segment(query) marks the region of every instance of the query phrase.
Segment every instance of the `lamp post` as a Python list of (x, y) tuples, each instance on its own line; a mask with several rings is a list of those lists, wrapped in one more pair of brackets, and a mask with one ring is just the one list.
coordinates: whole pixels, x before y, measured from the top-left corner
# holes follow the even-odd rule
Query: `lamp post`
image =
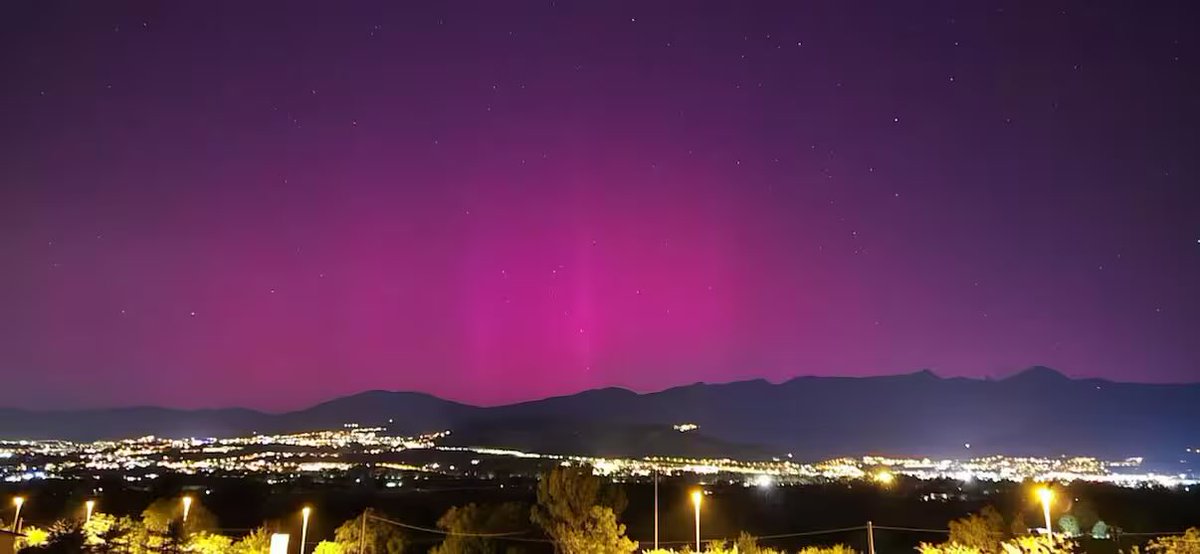
[(1046, 530), (1047, 534), (1052, 534), (1053, 532), (1050, 510), (1050, 505), (1054, 496), (1053, 491), (1048, 487), (1042, 487), (1038, 489), (1037, 494), (1042, 504), (1045, 521)]
[(658, 551), (659, 545), (659, 516), (658, 512), (659, 508), (658, 504), (659, 500), (658, 496), (659, 482), (658, 471), (655, 467), (654, 474), (654, 549)]
[(299, 554), (304, 554), (309, 520), (311, 512), (311, 507), (306, 506), (301, 509), (302, 521), (302, 530), (301, 539), (299, 547)]
[(24, 497), (20, 496), (13, 497), (13, 503), (15, 506), (15, 513), (13, 522), (10, 530), (15, 533), (20, 533), (20, 515), (25, 499)]
[(95, 505), (95, 501), (90, 499), (85, 502), (85, 523), (88, 523), (92, 517)]
[(190, 511), (193, 500), (191, 496), (185, 496), (181, 499), (183, 508), (182, 517), (182, 522), (186, 524)]
[(691, 493), (691, 498), (694, 505), (695, 519), (695, 530), (696, 550), (697, 554), (701, 552), (700, 514), (702, 501), (702, 491), (696, 490)]

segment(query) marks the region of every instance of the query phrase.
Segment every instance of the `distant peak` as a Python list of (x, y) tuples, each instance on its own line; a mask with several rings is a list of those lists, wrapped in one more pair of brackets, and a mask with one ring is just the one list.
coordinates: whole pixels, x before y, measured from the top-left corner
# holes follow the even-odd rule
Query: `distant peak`
[(909, 376), (927, 379), (938, 379), (942, 378), (930, 369), (921, 369), (921, 370), (908, 374)]
[(1017, 372), (1005, 378), (1004, 380), (1030, 380), (1053, 381), (1070, 381), (1071, 379), (1059, 371), (1045, 366), (1033, 366)]

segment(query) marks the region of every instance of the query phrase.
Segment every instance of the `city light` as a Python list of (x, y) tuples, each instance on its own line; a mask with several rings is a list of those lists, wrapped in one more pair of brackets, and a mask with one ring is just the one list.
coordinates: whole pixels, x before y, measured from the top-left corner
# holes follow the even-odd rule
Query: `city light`
[(695, 529), (696, 551), (697, 553), (702, 552), (701, 543), (700, 517), (702, 500), (703, 494), (701, 490), (694, 490), (691, 494), (691, 499), (694, 506), (695, 516)]
[(182, 513), (182, 522), (186, 523), (188, 518), (193, 500), (191, 496), (184, 496), (182, 499), (183, 512)]
[[(776, 487), (830, 480), (846, 481), (863, 480), (891, 487), (906, 479), (972, 483), (1032, 481), (1066, 483), (1081, 481), (1128, 487), (1157, 486), (1171, 488), (1200, 484), (1195, 475), (1158, 473), (1142, 469), (1143, 460), (1136, 457), (1113, 461), (1081, 456), (1044, 458), (995, 455), (966, 459), (897, 458), (882, 456), (847, 457), (806, 462), (783, 456), (766, 460), (651, 456), (626, 458), (529, 452), (508, 448), (452, 446), (441, 442), (451, 431), (404, 437), (387, 434), (383, 428), (349, 424), (341, 428), (300, 433), (212, 438), (175, 439), (151, 436), (132, 439), (79, 442), (56, 440), (0, 440), (0, 482), (19, 483), (52, 479), (95, 479), (99, 476), (114, 476), (131, 483), (155, 480), (164, 475), (262, 477), (270, 483), (288, 482), (308, 476), (332, 477), (350, 472), (356, 464), (344, 458), (347, 447), (353, 446), (364, 456), (391, 456), (409, 450), (430, 451), (435, 457), (417, 464), (377, 459), (375, 467), (392, 471), (490, 479), (495, 475), (491, 463), (499, 458), (524, 459), (591, 466), (597, 475), (613, 478), (649, 478), (652, 474), (669, 475), (692, 474), (710, 479), (727, 476), (751, 487)], [(464, 453), (469, 456), (470, 464), (449, 463)], [(388, 478), (385, 487), (401, 486), (396, 479)], [(536, 464), (529, 464), (531, 474), (536, 472)]]
[(95, 505), (95, 501), (90, 499), (85, 502), (85, 523), (90, 522), (93, 512)]

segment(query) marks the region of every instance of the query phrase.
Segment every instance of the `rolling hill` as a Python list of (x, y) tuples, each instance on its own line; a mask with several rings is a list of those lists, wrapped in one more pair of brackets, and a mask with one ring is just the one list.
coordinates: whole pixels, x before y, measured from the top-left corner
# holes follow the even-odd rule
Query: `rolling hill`
[[(372, 391), (336, 399), (296, 412), (272, 414), (243, 409), (181, 410), (147, 407), (80, 411), (36, 411), (0, 409), (0, 437), (85, 440), (142, 436), (225, 436), (255, 432), (285, 432), (338, 427), (347, 422), (388, 427), (391, 432), (405, 434), (451, 429), (453, 443), (567, 453), (613, 455), (666, 454), (751, 457), (779, 456), (789, 453), (805, 458), (868, 453), (965, 457), (990, 453), (1168, 458), (1189, 447), (1200, 445), (1200, 385), (1118, 383), (1095, 379), (1072, 379), (1046, 367), (1034, 367), (1002, 380), (943, 378), (929, 372), (864, 378), (802, 377), (775, 384), (760, 380), (715, 384), (700, 383), (644, 394), (614, 387), (498, 407), (476, 407), (414, 392)], [(684, 422), (699, 425), (697, 432), (677, 433), (670, 426)]]

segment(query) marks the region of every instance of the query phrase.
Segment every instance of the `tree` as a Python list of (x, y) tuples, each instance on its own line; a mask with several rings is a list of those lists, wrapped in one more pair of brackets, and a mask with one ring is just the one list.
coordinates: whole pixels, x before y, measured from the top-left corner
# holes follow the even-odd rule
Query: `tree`
[(313, 554), (343, 554), (343, 549), (339, 543), (327, 541), (321, 541), (316, 546), (312, 553)]
[(733, 554), (733, 548), (727, 541), (719, 539), (714, 539), (705, 544), (704, 551), (707, 554)]
[(441, 544), (430, 550), (431, 554), (497, 554), (505, 551), (501, 542), (494, 538), (468, 535), (490, 535), (520, 532), (527, 520), (527, 511), (518, 503), (509, 502), (495, 506), (482, 506), (472, 503), (465, 506), (451, 508), (437, 522), (438, 527), (450, 533)]
[(798, 554), (857, 554), (857, 552), (847, 545), (841, 544), (834, 544), (836, 545), (824, 546), (811, 546), (805, 547), (798, 551)]
[(1077, 519), (1072, 514), (1066, 514), (1061, 516), (1058, 522), (1058, 525), (1062, 533), (1072, 537), (1077, 536), (1081, 533), (1080, 525)]
[(187, 521), (183, 523), (183, 502), (179, 499), (164, 498), (153, 501), (142, 513), (142, 523), (149, 531), (162, 533), (167, 530), (172, 524), (177, 522), (181, 524), (180, 533), (186, 535), (202, 531), (213, 531), (218, 527), (216, 517), (197, 500), (193, 500), (188, 511)]
[(84, 551), (85, 535), (78, 521), (71, 520), (59, 520), (53, 524), (47, 533), (45, 541), (38, 545), (22, 548), (21, 552), (29, 554), (76, 554)]
[(183, 527), (180, 522), (175, 521), (166, 523), (165, 528), (154, 525), (143, 524), (136, 529), (133, 544), (142, 550), (135, 549), (139, 554), (143, 552), (151, 554), (173, 554), (179, 552), (185, 544), (185, 538), (183, 532)]
[[(404, 536), (392, 525), (367, 517), (365, 538), (362, 542), (363, 550), (359, 551), (360, 539), (362, 533), (363, 515), (345, 522), (335, 530), (335, 540), (341, 548), (344, 554), (401, 554), (405, 546)], [(363, 513), (369, 516), (369, 512)]]
[(1014, 538), (1001, 544), (1002, 549), (1005, 554), (1071, 554), (1077, 552), (1077, 546), (1074, 541), (1059, 535), (1031, 535)]
[(1029, 527), (1025, 519), (1025, 513), (1018, 510), (1013, 516), (1010, 522), (1009, 531), (1010, 536), (1019, 536), (1027, 534), (1029, 531)]
[(85, 524), (84, 529), (90, 543), (95, 544), (94, 549), (109, 554), (129, 554), (142, 551), (134, 547), (144, 543), (140, 542), (146, 535), (144, 527), (130, 517), (124, 516), (115, 518), (104, 513), (106, 517), (98, 521), (95, 514), (92, 521)]
[(977, 548), (963, 545), (951, 542), (937, 544), (931, 543), (920, 543), (915, 549), (921, 554), (982, 554)]
[(1158, 537), (1149, 541), (1146, 547), (1146, 551), (1152, 554), (1200, 554), (1200, 529), (1192, 527), (1186, 530), (1183, 535), (1175, 536), (1166, 536)]
[(949, 522), (949, 543), (976, 549), (983, 554), (995, 554), (1000, 552), (1000, 544), (1005, 535), (1004, 530), (1004, 520), (1000, 513), (990, 506), (986, 506), (977, 514), (971, 514), (963, 518)]
[(781, 554), (780, 552), (772, 548), (760, 546), (756, 537), (743, 531), (739, 535), (732, 544), (732, 550), (739, 554)]
[[(587, 530), (603, 529), (606, 524), (603, 520), (611, 516), (614, 525), (619, 526), (622, 540), (625, 528), (616, 524), (616, 515), (624, 509), (627, 502), (621, 489), (607, 486), (586, 466), (560, 466), (539, 478), (536, 503), (531, 512), (531, 520), (542, 528), (560, 550), (564, 550), (568, 541), (574, 544), (587, 537)], [(593, 508), (603, 508), (599, 512)]]
[(1109, 526), (1102, 520), (1098, 520), (1091, 530), (1091, 536), (1096, 539), (1109, 539)]
[(98, 546), (106, 544), (105, 538), (118, 524), (118, 518), (108, 514), (96, 512), (82, 526), (85, 537), (85, 544), (92, 546)]
[(222, 535), (201, 531), (189, 536), (183, 551), (198, 554), (229, 554), (233, 549), (233, 540), (229, 537)]
[(743, 531), (739, 533), (738, 538), (734, 541), (734, 545), (740, 554), (760, 554), (760, 547), (758, 544), (758, 538)]
[(49, 531), (31, 525), (21, 527), (21, 531), (24, 537), (17, 539), (16, 550), (23, 550), (30, 547), (35, 547), (45, 545), (49, 540)]
[(263, 526), (255, 529), (232, 545), (229, 551), (232, 554), (269, 554), (272, 532)]
[(579, 525), (575, 527), (560, 526), (554, 530), (556, 544), (562, 554), (630, 554), (637, 549), (638, 543), (625, 537), (625, 526), (618, 523), (612, 508), (597, 505), (592, 507)]

